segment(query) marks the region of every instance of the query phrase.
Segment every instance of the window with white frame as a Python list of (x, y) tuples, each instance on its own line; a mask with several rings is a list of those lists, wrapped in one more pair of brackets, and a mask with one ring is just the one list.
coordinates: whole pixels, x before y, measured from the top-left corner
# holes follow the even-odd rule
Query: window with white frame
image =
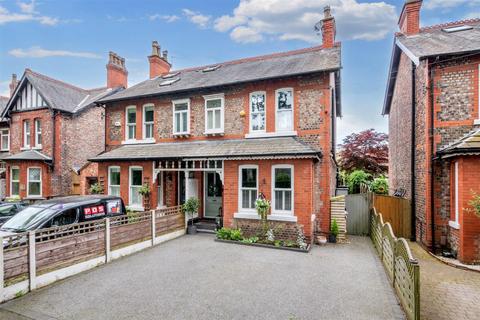
[(29, 148), (30, 147), (31, 135), (30, 121), (28, 120), (24, 120), (23, 124), (23, 128), (24, 136), (23, 134), (24, 140), (24, 144), (23, 144), (25, 148)]
[(9, 129), (4, 129), (0, 130), (0, 137), (1, 151), (8, 151), (10, 147), (10, 140)]
[(129, 206), (134, 207), (142, 207), (142, 197), (139, 192), (139, 191), (142, 186), (143, 177), (142, 179), (143, 170), (142, 167), (130, 167), (129, 178)]
[(111, 166), (110, 168), (109, 166), (108, 179), (108, 194), (111, 195), (116, 196), (120, 196), (120, 167), (116, 166)]
[(453, 227), (458, 229), (459, 227), (459, 209), (460, 211), (459, 204), (459, 189), (458, 191), (459, 185), (459, 164), (457, 160), (454, 164), (454, 173), (453, 171), (454, 177), (454, 187), (453, 185), (454, 191), (454, 220), (449, 222), (449, 225)]
[(239, 167), (239, 211), (255, 211), (255, 202), (257, 198), (258, 192), (258, 166), (254, 165), (244, 165)]
[(266, 92), (255, 92), (250, 94), (250, 132), (265, 132), (266, 128)]
[(42, 135), (41, 120), (39, 119), (35, 119), (34, 123), (35, 127), (35, 147), (41, 148), (42, 144)]
[(273, 208), (272, 212), (278, 214), (293, 214), (293, 166), (289, 165), (273, 165), (272, 168), (272, 208)]
[(220, 133), (224, 131), (224, 98), (223, 94), (218, 95), (204, 96), (205, 100), (205, 133)]
[(19, 196), (20, 182), (20, 171), (19, 167), (13, 166), (10, 171), (10, 182), (11, 180), (10, 187), (10, 197)]
[(277, 89), (275, 93), (276, 105), (276, 131), (293, 131), (293, 89), (289, 88)]
[(126, 108), (126, 140), (132, 140), (136, 139), (136, 107), (134, 106), (130, 106)]
[(143, 139), (153, 139), (154, 135), (153, 133), (154, 129), (154, 106), (152, 105), (145, 105), (143, 108)]
[(190, 103), (189, 99), (184, 99), (186, 100), (181, 100), (173, 101), (173, 119), (174, 125), (173, 129), (175, 134), (189, 134), (189, 129), (190, 107)]
[(42, 195), (42, 183), (41, 168), (35, 167), (30, 167), (29, 169), (28, 167), (27, 184), (27, 195), (30, 197), (38, 197)]
[(160, 172), (157, 177), (157, 207), (160, 208), (165, 206), (164, 202), (163, 189), (163, 172)]

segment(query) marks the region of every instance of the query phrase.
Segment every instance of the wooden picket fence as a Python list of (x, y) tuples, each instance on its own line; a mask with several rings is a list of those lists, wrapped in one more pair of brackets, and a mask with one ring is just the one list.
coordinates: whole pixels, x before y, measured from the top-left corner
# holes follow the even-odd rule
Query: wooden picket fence
[(420, 319), (420, 268), (416, 259), (414, 259), (411, 252), (407, 241), (403, 238), (397, 238), (393, 231), (392, 226), (389, 222), (384, 223), (382, 215), (374, 206), (371, 216), (371, 238), (385, 268), (388, 276), (394, 288), (406, 314), (409, 320), (416, 320)]
[(399, 237), (410, 239), (412, 234), (411, 219), (411, 204), (410, 200), (403, 198), (383, 195), (379, 195), (375, 194), (373, 198), (373, 207), (375, 207), (377, 211), (382, 213), (382, 216), (385, 222), (389, 222), (395, 234)]
[(8, 236), (0, 239), (3, 246), (0, 250), (0, 303), (27, 292), (110, 261), (185, 234), (185, 217), (180, 206), (166, 208), (127, 215), (58, 227), (47, 228)]

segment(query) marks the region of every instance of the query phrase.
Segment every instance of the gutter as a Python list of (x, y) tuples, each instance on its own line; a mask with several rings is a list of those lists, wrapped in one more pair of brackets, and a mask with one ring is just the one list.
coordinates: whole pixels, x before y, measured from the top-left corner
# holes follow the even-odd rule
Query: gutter
[(411, 235), (410, 240), (415, 242), (416, 238), (416, 183), (416, 172), (415, 168), (416, 158), (416, 133), (415, 131), (416, 127), (415, 123), (416, 119), (416, 64), (412, 61), (412, 104), (411, 125), (412, 125), (411, 132)]

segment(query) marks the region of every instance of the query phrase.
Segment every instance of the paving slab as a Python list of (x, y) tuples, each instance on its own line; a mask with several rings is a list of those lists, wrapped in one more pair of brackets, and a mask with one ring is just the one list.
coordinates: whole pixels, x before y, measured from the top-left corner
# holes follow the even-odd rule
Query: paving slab
[(199, 234), (192, 236), (188, 235), (67, 279), (4, 304), (0, 306), (0, 315), (17, 316), (21, 319), (182, 319), (384, 319), (404, 319), (404, 315), (369, 238), (352, 236), (349, 244), (328, 245), (321, 247), (316, 246), (307, 254), (303, 253), (215, 242), (213, 235)]

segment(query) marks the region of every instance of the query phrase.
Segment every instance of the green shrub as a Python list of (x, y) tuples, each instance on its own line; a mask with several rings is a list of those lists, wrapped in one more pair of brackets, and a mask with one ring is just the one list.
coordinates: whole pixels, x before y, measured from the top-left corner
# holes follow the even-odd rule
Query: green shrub
[(218, 239), (227, 240), (239, 241), (243, 240), (243, 235), (241, 229), (236, 229), (226, 228), (224, 227), (216, 231), (216, 235)]
[(349, 193), (359, 193), (360, 191), (360, 186), (361, 184), (365, 184), (370, 185), (371, 175), (362, 170), (355, 170), (350, 174), (348, 175), (347, 182)]
[(480, 217), (480, 195), (479, 195), (472, 190), (471, 192), (472, 194), (472, 199), (468, 201), (468, 204), (472, 207), (471, 211), (473, 211), (476, 215)]
[(258, 237), (254, 236), (252, 237), (243, 239), (242, 241), (241, 239), (241, 242), (250, 244), (257, 243), (259, 239)]
[(103, 186), (98, 183), (92, 184), (89, 190), (91, 194), (103, 194), (104, 192)]
[(241, 229), (232, 229), (230, 237), (231, 240), (237, 241), (241, 241), (243, 239), (243, 235)]
[(372, 191), (377, 194), (386, 195), (388, 194), (389, 187), (387, 178), (383, 176), (381, 176), (374, 179), (371, 185)]
[(333, 219), (331, 227), (331, 234), (335, 236), (335, 237), (338, 236), (339, 232), (339, 229), (338, 224), (336, 220), (337, 219)]

